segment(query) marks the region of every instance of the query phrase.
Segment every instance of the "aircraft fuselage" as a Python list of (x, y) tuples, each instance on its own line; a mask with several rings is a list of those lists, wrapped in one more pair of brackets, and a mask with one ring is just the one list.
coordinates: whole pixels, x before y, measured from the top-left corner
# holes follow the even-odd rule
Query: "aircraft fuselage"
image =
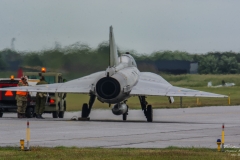
[(94, 93), (101, 102), (103, 102), (111, 104), (119, 103), (129, 98), (129, 92), (130, 94), (132, 88), (137, 84), (139, 77), (140, 72), (139, 71), (136, 66), (135, 63), (134, 59), (129, 55), (124, 55), (121, 57), (125, 60), (124, 61), (120, 63), (115, 67), (107, 68), (107, 70), (101, 74), (95, 83), (95, 88)]

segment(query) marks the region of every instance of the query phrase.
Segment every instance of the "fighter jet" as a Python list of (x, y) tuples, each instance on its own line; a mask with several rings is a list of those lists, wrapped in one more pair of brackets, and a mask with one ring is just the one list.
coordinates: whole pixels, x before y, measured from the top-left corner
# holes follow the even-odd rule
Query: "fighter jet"
[(227, 97), (227, 96), (218, 94), (183, 88), (173, 86), (160, 76), (156, 74), (148, 72), (140, 72), (134, 59), (131, 55), (127, 53), (120, 56), (118, 56), (117, 49), (114, 38), (113, 29), (110, 25), (109, 44), (110, 48), (109, 57), (109, 62), (108, 66), (106, 70), (91, 74), (87, 76), (70, 81), (65, 83), (33, 86), (21, 87), (2, 88), (1, 90), (16, 90), (32, 92), (65, 93), (70, 93), (89, 94), (90, 96), (89, 102), (82, 105), (82, 118), (88, 118), (96, 98), (100, 101), (104, 103), (108, 103), (112, 108), (112, 113), (115, 115), (122, 115), (123, 120), (127, 120), (128, 110), (127, 99), (132, 96), (138, 96), (141, 108), (148, 122), (153, 122), (153, 112), (152, 105), (146, 101), (146, 96), (164, 96), (168, 97), (170, 103), (174, 103), (174, 96), (183, 97)]

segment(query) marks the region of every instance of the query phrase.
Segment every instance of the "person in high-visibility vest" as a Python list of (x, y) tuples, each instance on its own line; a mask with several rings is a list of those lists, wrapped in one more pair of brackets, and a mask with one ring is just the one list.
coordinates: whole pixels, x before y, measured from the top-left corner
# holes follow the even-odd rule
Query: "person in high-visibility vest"
[[(17, 107), (18, 118), (26, 118), (25, 113), (27, 105), (27, 102), (28, 92), (22, 91), (17, 91), (16, 94)], [(27, 78), (26, 76), (22, 76), (20, 81), (19, 82), (17, 86), (19, 87), (24, 86), (28, 86)]]

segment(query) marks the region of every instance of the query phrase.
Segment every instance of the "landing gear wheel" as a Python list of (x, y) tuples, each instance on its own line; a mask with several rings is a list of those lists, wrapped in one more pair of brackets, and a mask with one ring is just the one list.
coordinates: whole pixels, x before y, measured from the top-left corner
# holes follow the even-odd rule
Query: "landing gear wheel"
[(3, 114), (4, 113), (0, 112), (0, 118), (2, 118)]
[(153, 114), (152, 105), (147, 105), (147, 110), (146, 114), (147, 120), (148, 122), (152, 122), (153, 120)]
[(64, 118), (64, 111), (59, 111), (59, 116), (58, 114), (59, 118)]
[(83, 118), (87, 118), (89, 114), (89, 110), (88, 105), (87, 103), (84, 103), (82, 107), (82, 113), (81, 117)]
[(33, 108), (28, 107), (26, 110), (25, 116), (28, 118), (33, 118), (33, 114), (34, 114)]
[(126, 121), (127, 120), (128, 110), (128, 104), (127, 106), (127, 112), (123, 114), (123, 121)]
[(53, 119), (54, 118), (58, 118), (58, 111), (53, 111), (52, 114)]

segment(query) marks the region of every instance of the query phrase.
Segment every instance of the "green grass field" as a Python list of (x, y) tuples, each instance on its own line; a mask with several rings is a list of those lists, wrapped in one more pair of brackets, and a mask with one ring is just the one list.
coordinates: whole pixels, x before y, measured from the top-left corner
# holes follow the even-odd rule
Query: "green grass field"
[(94, 160), (104, 159), (105, 160), (116, 160), (114, 159), (123, 160), (136, 160), (134, 159), (141, 160), (187, 160), (227, 160), (232, 159), (230, 160), (240, 159), (240, 152), (236, 149), (228, 150), (232, 152), (219, 152), (215, 149), (199, 148), (184, 148), (170, 147), (163, 149), (134, 149), (130, 148), (122, 149), (114, 149), (92, 148), (79, 148), (73, 147), (69, 148), (65, 147), (45, 148), (41, 147), (32, 147), (30, 151), (24, 152), (26, 151), (19, 151), (19, 148), (9, 147), (4, 147), (0, 149), (0, 160), (13, 160), (18, 159), (24, 160), (33, 159), (44, 160), (48, 159), (55, 160), (63, 160), (67, 159), (71, 160), (75, 159)]
[[(218, 88), (196, 87), (191, 87), (191, 89), (195, 89), (210, 92), (227, 95), (230, 95), (230, 105), (228, 103), (228, 98), (199, 98), (199, 102), (197, 105), (197, 98), (185, 97), (182, 98), (182, 107), (185, 108), (195, 107), (206, 106), (224, 106), (236, 105), (240, 105), (240, 87), (222, 88)], [(153, 96), (148, 96), (147, 99), (148, 103), (153, 105), (153, 108), (179, 108), (180, 106), (180, 97), (174, 97), (175, 101), (173, 104), (169, 104), (168, 99), (167, 97)], [(67, 109), (68, 111), (72, 111), (81, 110), (82, 104), (84, 103), (88, 103), (89, 97), (88, 95), (72, 94), (68, 94), (67, 99)], [(138, 97), (132, 97), (128, 99), (127, 104), (129, 105), (130, 109), (141, 109), (141, 108)], [(99, 102), (97, 99), (94, 104), (93, 109), (105, 109), (109, 108), (108, 104)]]
[[(212, 75), (210, 74), (206, 75), (192, 74), (176, 75), (162, 74), (160, 75), (172, 84), (172, 85), (187, 88), (193, 89), (210, 92), (219, 94), (230, 95), (230, 105), (240, 105), (240, 74), (218, 75)], [(186, 108), (187, 107), (213, 106), (229, 106), (228, 102), (228, 98), (199, 98), (199, 102), (197, 105), (197, 98), (183, 97), (182, 102), (182, 107)], [(180, 97), (174, 97), (175, 101), (173, 104), (169, 104), (167, 97), (153, 96), (149, 96), (147, 99), (148, 103), (153, 105), (153, 108), (180, 108)], [(72, 94), (68, 94), (67, 99), (67, 111), (76, 111), (81, 110), (83, 103), (88, 103), (89, 99), (89, 95)], [(213, 85), (220, 85), (223, 79), (226, 82), (232, 82), (236, 84), (236, 86), (232, 87), (211, 88), (207, 87), (207, 82), (211, 81)], [(131, 97), (127, 102), (131, 110), (132, 109), (141, 109), (138, 97)], [(93, 109), (109, 109), (108, 104), (99, 102), (97, 99), (94, 104)], [(0, 77), (8, 77), (13, 73), (9, 72), (1, 72)]]
[[(240, 105), (240, 75), (201, 75), (189, 75), (191, 74), (183, 75), (171, 75), (163, 74), (162, 76), (173, 85), (176, 86), (209, 92), (226, 95), (230, 96), (230, 105), (228, 103), (228, 98), (199, 98), (199, 102), (197, 105), (197, 98), (183, 97), (182, 100), (182, 107), (186, 108), (187, 107), (213, 106), (220, 106)], [(175, 101), (173, 104), (169, 104), (167, 97), (153, 96), (149, 96), (147, 99), (148, 103), (153, 105), (153, 108), (180, 108), (180, 97), (174, 97)], [(81, 110), (82, 104), (84, 103), (88, 103), (89, 97), (88, 95), (68, 94), (67, 101), (67, 110), (72, 111)], [(207, 87), (207, 83), (211, 80), (213, 85), (220, 85), (223, 79), (226, 82), (232, 82), (236, 84), (236, 86), (230, 87), (213, 88)], [(138, 97), (130, 97), (127, 103), (131, 109), (141, 109)], [(99, 102), (97, 99), (94, 104), (93, 109), (107, 109), (109, 104)]]
[(205, 74), (199, 75), (201, 74), (188, 74), (178, 75), (162, 74), (161, 76), (172, 84), (180, 87), (205, 87), (209, 81), (211, 81), (213, 86), (222, 84), (222, 80), (226, 81), (224, 82), (229, 82), (234, 83), (237, 85), (235, 86), (240, 86), (240, 75), (238, 74), (228, 74), (224, 75), (218, 74), (215, 75), (211, 74), (203, 75)]
[[(230, 106), (228, 103), (228, 98), (199, 98), (199, 102), (197, 105), (197, 98), (186, 97), (182, 97), (182, 107), (185, 108), (195, 107), (206, 106)], [(233, 105), (240, 105), (240, 87), (224, 88), (217, 88), (197, 87), (192, 87), (190, 88), (205, 91), (222, 94), (227, 95), (230, 93), (230, 104)], [(153, 105), (153, 108), (179, 108), (180, 106), (180, 98), (178, 97), (174, 97), (175, 101), (173, 104), (169, 104), (168, 99), (167, 97), (153, 96), (148, 96), (147, 99), (148, 103)], [(68, 111), (72, 111), (81, 110), (82, 105), (83, 103), (87, 103), (89, 99), (89, 95), (73, 94), (68, 94), (67, 99), (67, 109)], [(128, 99), (127, 104), (129, 105), (130, 109), (141, 109), (141, 108), (138, 97), (132, 97)], [(93, 109), (105, 109), (109, 108), (108, 104), (99, 102), (97, 99), (94, 104)]]

